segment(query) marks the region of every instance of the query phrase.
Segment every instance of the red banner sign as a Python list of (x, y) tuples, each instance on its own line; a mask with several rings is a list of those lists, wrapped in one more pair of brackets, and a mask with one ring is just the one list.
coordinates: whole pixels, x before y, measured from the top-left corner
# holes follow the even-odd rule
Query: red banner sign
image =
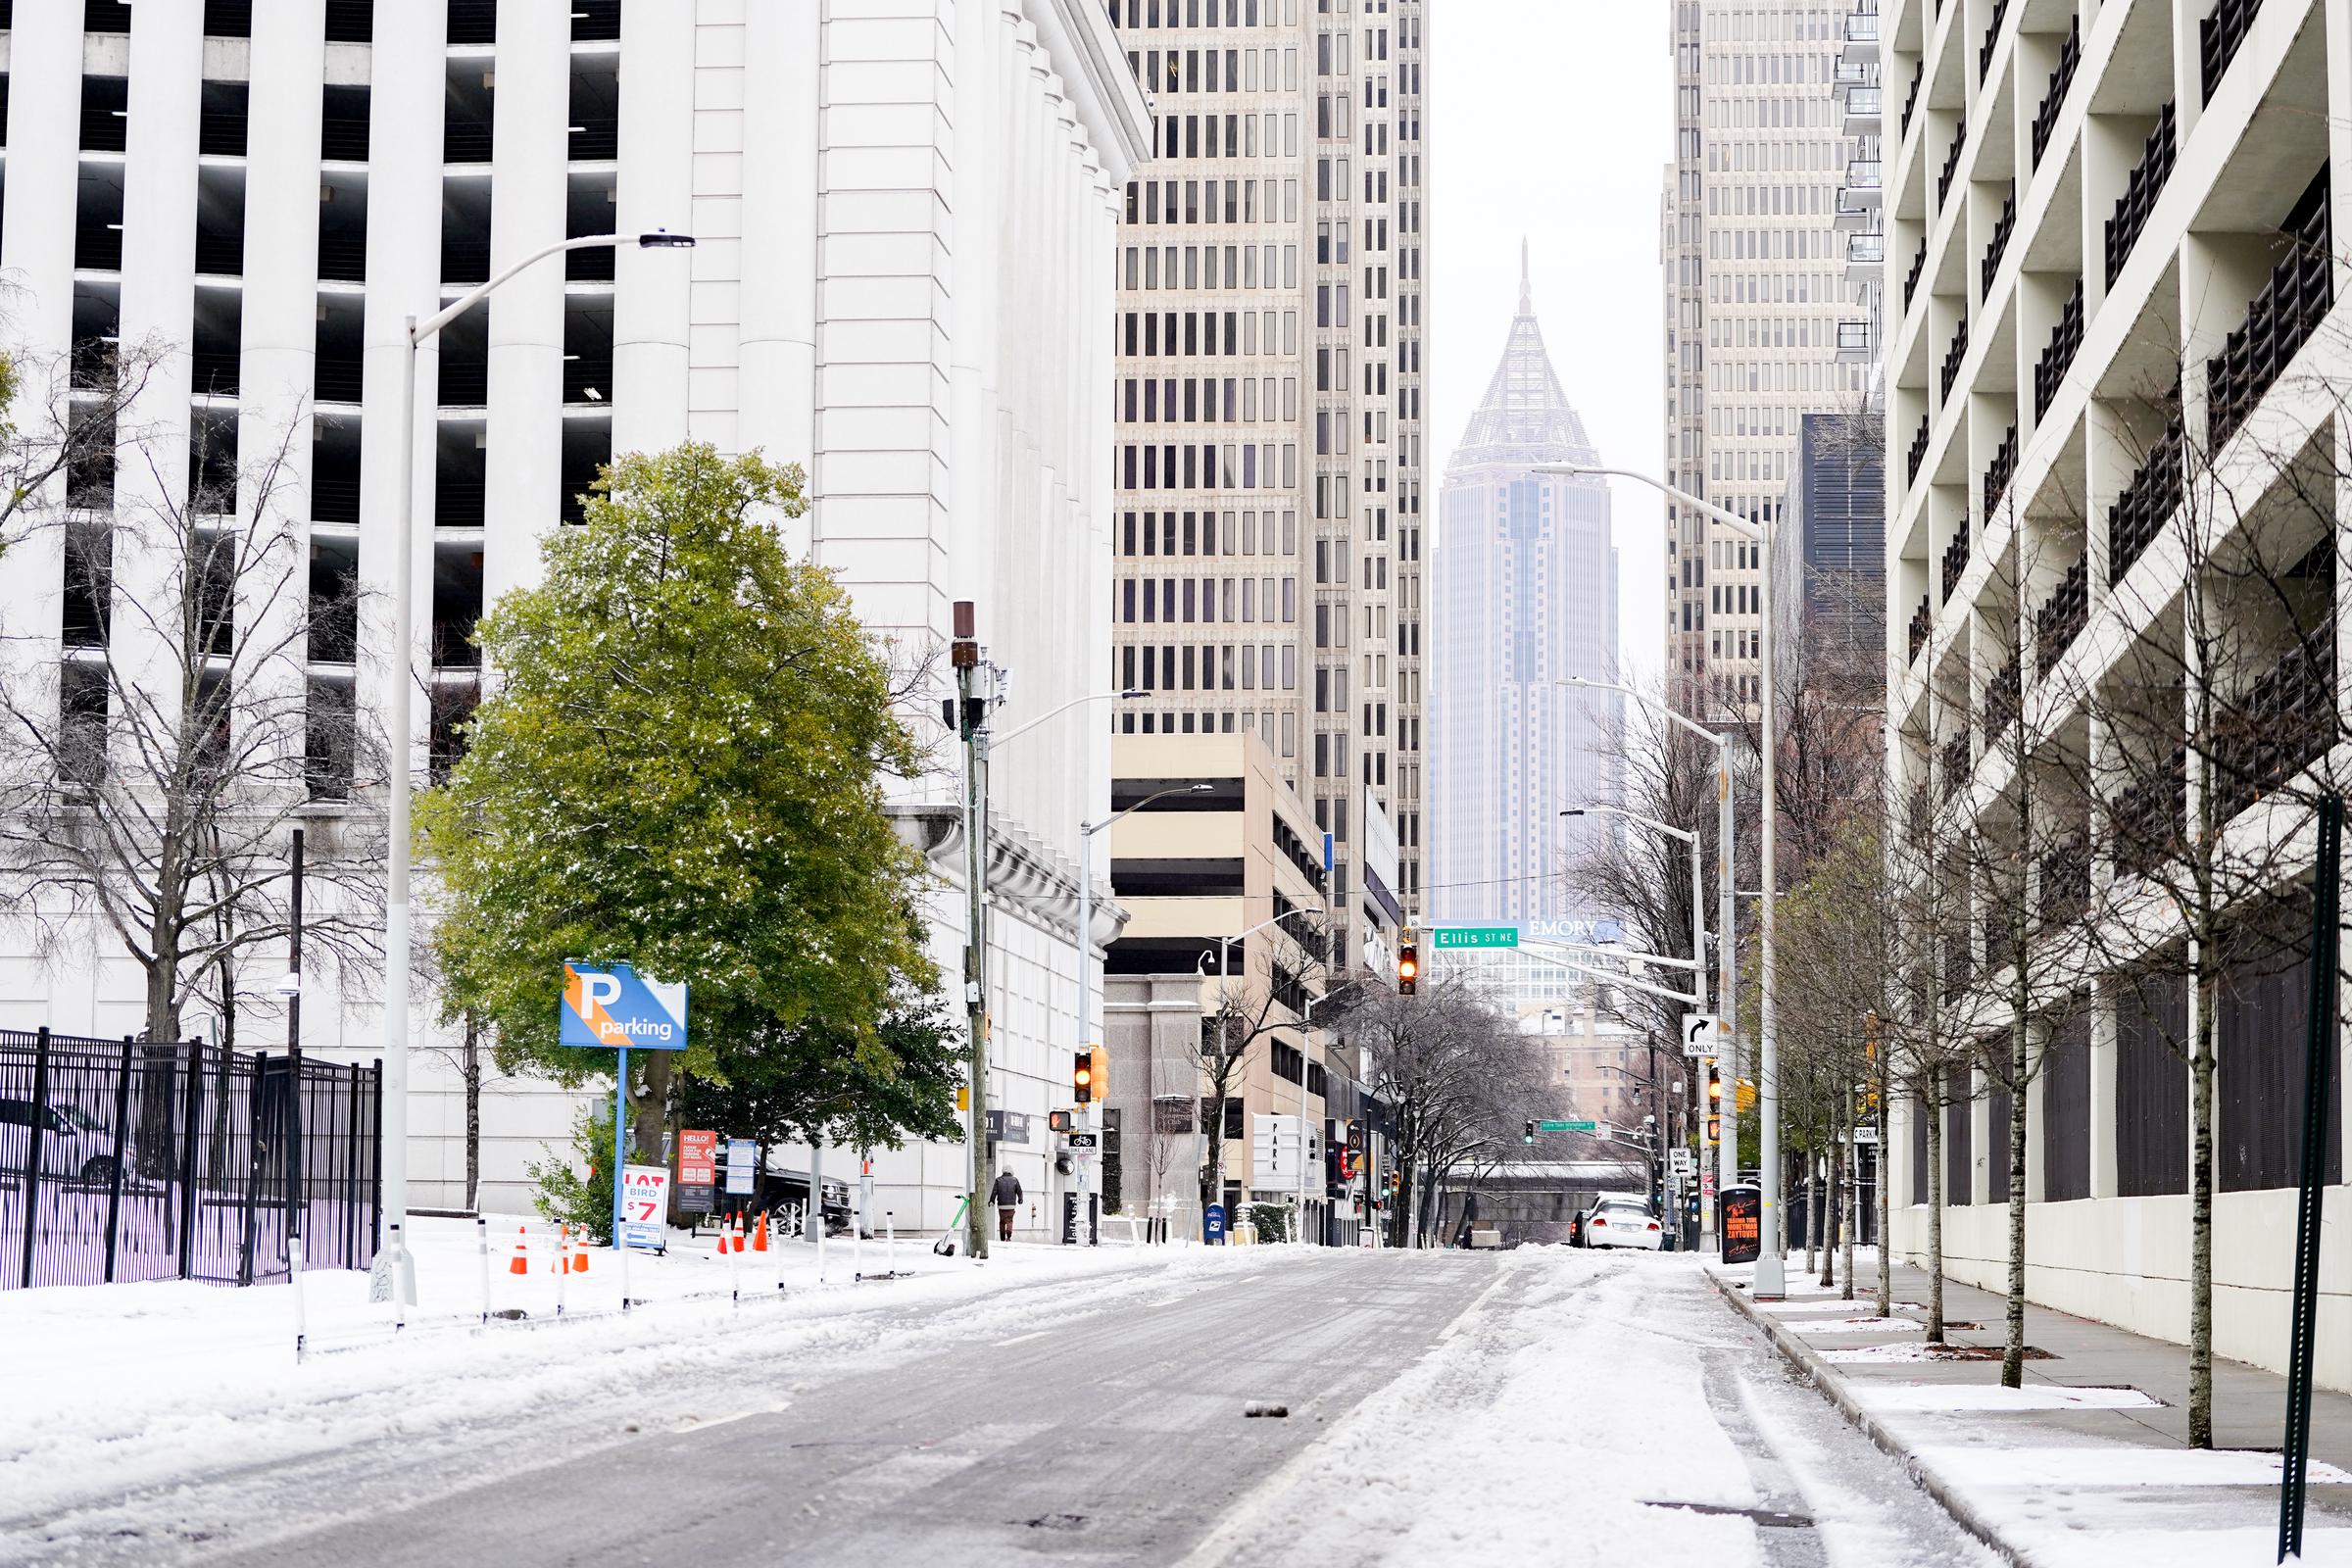
[(710, 1186), (716, 1182), (716, 1149), (717, 1135), (712, 1130), (682, 1130), (679, 1136), (679, 1180), (682, 1186)]

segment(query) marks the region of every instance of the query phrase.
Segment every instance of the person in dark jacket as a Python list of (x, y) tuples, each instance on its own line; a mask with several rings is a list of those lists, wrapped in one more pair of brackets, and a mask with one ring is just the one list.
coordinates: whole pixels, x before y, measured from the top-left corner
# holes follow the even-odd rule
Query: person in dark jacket
[(992, 1185), (991, 1200), (998, 1209), (1000, 1241), (1011, 1241), (1015, 1211), (1023, 1197), (1021, 1185), (1007, 1166), (1003, 1170)]

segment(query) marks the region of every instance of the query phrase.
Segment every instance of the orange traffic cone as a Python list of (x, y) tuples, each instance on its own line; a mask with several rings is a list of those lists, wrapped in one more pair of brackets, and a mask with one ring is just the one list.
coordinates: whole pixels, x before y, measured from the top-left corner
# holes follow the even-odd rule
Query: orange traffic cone
[(768, 1230), (767, 1215), (764, 1210), (759, 1215), (750, 1250), (755, 1252), (764, 1252), (768, 1250)]
[(734, 1217), (731, 1241), (731, 1248), (734, 1252), (739, 1253), (745, 1251), (745, 1238), (742, 1217), (739, 1211)]
[(570, 1272), (585, 1273), (589, 1271), (590, 1262), (586, 1229), (583, 1225), (577, 1242), (571, 1250), (570, 1259)]
[(508, 1270), (512, 1275), (527, 1276), (529, 1270), (526, 1242), (526, 1227), (517, 1225), (517, 1238)]

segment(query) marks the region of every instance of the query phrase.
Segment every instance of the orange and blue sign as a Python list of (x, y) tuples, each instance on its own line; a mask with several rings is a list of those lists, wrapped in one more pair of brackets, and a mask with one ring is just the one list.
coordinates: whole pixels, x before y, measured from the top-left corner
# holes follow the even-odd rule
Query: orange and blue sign
[(595, 965), (569, 960), (564, 965), (564, 1001), (561, 1015), (560, 1043), (566, 1047), (614, 1049), (680, 1050), (686, 1048), (687, 987), (683, 982), (668, 984), (643, 979), (626, 962)]

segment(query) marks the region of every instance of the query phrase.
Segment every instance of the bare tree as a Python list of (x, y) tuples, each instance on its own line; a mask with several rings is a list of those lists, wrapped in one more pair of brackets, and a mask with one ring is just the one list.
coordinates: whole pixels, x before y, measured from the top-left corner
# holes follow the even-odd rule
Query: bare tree
[(1221, 1200), (1226, 1137), (1224, 1107), (1229, 1101), (1238, 1101), (1257, 1043), (1286, 1030), (1305, 1040), (1311, 982), (1318, 981), (1326, 974), (1327, 930), (1311, 916), (1269, 928), (1269, 935), (1282, 932), (1290, 958), (1268, 956), (1263, 981), (1238, 976), (1240, 983), (1221, 979), (1212, 1007), (1203, 1012), (1200, 1037), (1193, 1052), (1203, 1107), (1205, 1150), (1200, 1200), (1203, 1207)]
[(364, 985), (379, 963), (382, 823), (360, 800), (383, 775), (385, 749), (361, 714), (348, 684), (310, 678), (309, 660), (352, 659), (357, 585), (313, 585), (300, 526), (284, 514), (285, 447), (239, 470), (224, 434), (199, 421), (188, 453), (159, 453), (152, 441), (122, 449), (144, 482), (118, 487), (90, 455), (62, 507), (25, 514), (27, 527), (59, 534), (67, 585), (62, 657), (46, 626), (19, 625), (0, 634), (0, 885), (48, 951), (80, 939), (91, 921), (141, 967), (148, 1038), (177, 1039), (190, 996), (203, 994), (232, 1021), (256, 952), (284, 943), (290, 829), (306, 824), (312, 848), (305, 944), (319, 967), (346, 986)]
[(1518, 1135), (1525, 1118), (1549, 1115), (1559, 1101), (1544, 1049), (1478, 998), (1467, 980), (1451, 979), (1426, 983), (1411, 997), (1373, 986), (1357, 994), (1342, 1024), (1348, 1038), (1368, 1054), (1371, 1089), (1390, 1109), (1391, 1142), (1400, 1188), (1391, 1222), (1393, 1245), (1410, 1246), (1426, 1240), (1437, 1217), (1436, 1195), (1460, 1173), (1480, 1180), (1527, 1156)]

